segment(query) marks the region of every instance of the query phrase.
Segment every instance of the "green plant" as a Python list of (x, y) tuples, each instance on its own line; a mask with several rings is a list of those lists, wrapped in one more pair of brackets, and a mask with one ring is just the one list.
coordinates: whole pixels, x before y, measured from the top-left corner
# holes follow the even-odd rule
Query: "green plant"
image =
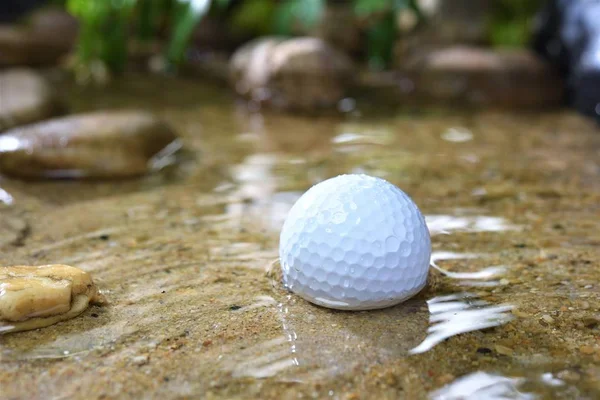
[(541, 0), (531, 0), (527, 1), (517, 0), (496, 0), (495, 7), (491, 20), (490, 31), (490, 41), (494, 46), (511, 47), (521, 47), (527, 44), (530, 37), (531, 29), (533, 18), (541, 3)]
[(288, 0), (280, 3), (275, 11), (272, 23), (273, 31), (278, 34), (283, 35), (288, 35), (293, 34), (298, 31), (305, 31), (310, 29), (316, 25), (322, 16), (325, 5), (325, 0)]
[(202, 17), (209, 11), (211, 4), (211, 0), (176, 0), (173, 15), (173, 29), (171, 39), (167, 51), (167, 59), (171, 66), (178, 65), (183, 59), (189, 39), (192, 34), (194, 29)]
[[(251, 36), (271, 34), (290, 35), (306, 33), (319, 22), (327, 5), (327, 0), (248, 0), (237, 2), (229, 0), (64, 0), (68, 10), (81, 20), (81, 32), (77, 54), (78, 64), (85, 67), (100, 63), (116, 74), (125, 68), (128, 54), (128, 40), (132, 35), (142, 41), (149, 41), (156, 37), (165, 25), (170, 26), (169, 37), (165, 52), (165, 58), (169, 67), (176, 68), (184, 59), (189, 40), (196, 26), (208, 12), (227, 14), (225, 22), (235, 30), (245, 32)], [(352, 0), (351, 4), (357, 17), (362, 21), (367, 37), (367, 56), (370, 65), (377, 68), (385, 68), (391, 60), (393, 44), (398, 34), (396, 13), (409, 8), (421, 16), (415, 0)]]
[(82, 21), (79, 40), (78, 55), (79, 61), (84, 64), (90, 64), (96, 60), (102, 60), (111, 70), (119, 72), (123, 70), (127, 57), (127, 33), (128, 22), (132, 13), (136, 0), (119, 0), (115, 1), (97, 0), (68, 0), (67, 7), (69, 12)]
[[(118, 73), (124, 70), (127, 61), (128, 51), (128, 41), (131, 33), (137, 30), (137, 37), (144, 41), (152, 39), (157, 33), (162, 19), (169, 18), (172, 22), (171, 36), (166, 51), (166, 58), (170, 65), (175, 66), (179, 64), (183, 58), (190, 37), (194, 28), (203, 16), (208, 12), (211, 5), (212, 0), (67, 0), (67, 10), (79, 19), (81, 24), (81, 31), (77, 51), (77, 59), (80, 66), (89, 67), (98, 63), (104, 64), (110, 71)], [(214, 0), (215, 4), (225, 5), (228, 1), (222, 0)]]

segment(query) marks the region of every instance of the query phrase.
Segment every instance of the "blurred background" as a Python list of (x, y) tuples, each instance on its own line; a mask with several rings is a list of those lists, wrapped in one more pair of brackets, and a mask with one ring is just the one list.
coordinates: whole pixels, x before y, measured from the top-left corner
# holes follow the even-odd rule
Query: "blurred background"
[[(324, 53), (340, 52), (358, 66), (346, 79), (362, 93), (373, 91), (379, 97), (419, 100), (473, 105), (547, 107), (568, 102), (586, 114), (598, 117), (600, 110), (599, 56), (600, 30), (595, 22), (599, 15), (598, 1), (520, 0), (244, 0), (4, 0), (0, 6), (0, 66), (62, 64), (68, 66), (80, 83), (103, 82), (131, 68), (142, 68), (161, 73), (191, 73), (228, 80), (227, 60), (243, 45), (259, 37), (315, 37), (332, 47)], [(330, 59), (319, 66), (293, 66), (305, 71), (342, 68)]]

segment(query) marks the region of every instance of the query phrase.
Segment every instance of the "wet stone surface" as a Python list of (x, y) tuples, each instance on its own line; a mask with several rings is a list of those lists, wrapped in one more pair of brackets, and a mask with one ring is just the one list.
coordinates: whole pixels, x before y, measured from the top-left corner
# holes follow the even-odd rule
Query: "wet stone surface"
[(0, 173), (11, 176), (30, 179), (75, 178), (99, 179), (124, 178), (138, 176), (168, 164), (173, 153), (179, 149), (180, 144), (173, 130), (164, 122), (149, 113), (138, 111), (110, 111), (76, 115), (42, 122), (6, 131), (0, 138)]
[[(525, 393), (543, 399), (597, 398), (600, 394), (600, 355), (598, 341), (599, 219), (600, 183), (597, 159), (600, 137), (595, 124), (567, 112), (527, 115), (488, 112), (468, 114), (424, 111), (419, 115), (399, 113), (336, 120), (250, 114), (236, 107), (223, 91), (191, 81), (131, 77), (106, 90), (65, 88), (77, 113), (113, 107), (146, 107), (173, 126), (194, 156), (184, 161), (176, 169), (126, 182), (26, 182), (2, 179), (0, 187), (12, 196), (14, 213), (30, 222), (31, 230), (22, 246), (9, 245), (3, 252), (3, 265), (72, 264), (92, 274), (111, 304), (90, 308), (79, 317), (40, 329), (0, 337), (0, 386), (4, 397), (52, 398), (153, 397), (259, 398), (422, 399), (451, 394), (467, 383), (472, 393)], [(279, 231), (285, 215), (298, 196), (314, 183), (343, 172), (363, 172), (388, 179), (409, 194), (421, 208), (432, 231), (433, 257), (437, 265), (456, 274), (451, 280), (432, 270), (427, 287), (415, 298), (396, 307), (373, 312), (347, 313), (315, 307), (284, 290), (275, 274), (267, 275), (264, 270), (276, 261)], [(481, 271), (492, 267), (504, 274), (480, 279)]]
[(0, 267), (0, 334), (4, 334), (45, 327), (52, 324), (75, 317), (84, 311), (90, 303), (104, 303), (104, 299), (93, 282), (89, 274), (77, 268), (65, 265), (46, 265), (42, 266), (20, 266)]

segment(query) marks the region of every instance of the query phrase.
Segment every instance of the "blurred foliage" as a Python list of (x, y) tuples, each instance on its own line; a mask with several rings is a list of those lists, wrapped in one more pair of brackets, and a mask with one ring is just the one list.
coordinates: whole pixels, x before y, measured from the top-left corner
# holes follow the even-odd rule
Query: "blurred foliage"
[[(247, 0), (243, 1), (227, 0), (62, 0), (72, 14), (80, 19), (82, 26), (77, 55), (81, 66), (101, 61), (111, 72), (119, 72), (124, 69), (127, 59), (127, 43), (132, 33), (141, 41), (149, 41), (159, 36), (164, 25), (171, 26), (165, 57), (169, 66), (175, 67), (183, 61), (189, 41), (196, 26), (207, 13), (227, 12), (227, 20), (223, 22), (229, 25), (232, 30), (251, 36), (274, 34), (285, 35), (305, 34), (315, 27), (321, 19), (327, 4), (327, 0)], [(410, 8), (418, 11), (415, 0), (352, 0), (351, 4), (358, 18), (363, 18), (367, 41), (367, 56), (371, 65), (381, 69), (387, 66), (391, 58), (393, 42), (398, 34), (396, 16), (399, 10)]]
[(530, 39), (532, 23), (534, 15), (539, 9), (541, 4), (541, 0), (496, 0), (495, 7), (491, 20), (490, 33), (490, 41), (494, 46), (509, 47), (522, 47), (526, 45)]
[(182, 61), (190, 38), (196, 26), (204, 15), (209, 11), (211, 4), (211, 0), (179, 0), (175, 2), (173, 9), (173, 19), (171, 39), (167, 51), (167, 59), (171, 66), (178, 65)]
[(270, 33), (270, 22), (273, 18), (276, 7), (274, 2), (270, 0), (246, 0), (237, 8), (231, 17), (231, 25), (234, 30), (248, 32), (257, 35), (265, 35)]
[[(195, 27), (211, 7), (211, 0), (66, 0), (67, 10), (81, 21), (81, 31), (77, 51), (78, 65), (89, 68), (102, 62), (111, 72), (119, 73), (125, 69), (128, 56), (128, 44), (132, 33), (137, 33), (137, 37), (143, 41), (150, 41), (160, 34), (161, 27), (166, 20), (170, 21), (171, 30), (170, 37), (165, 56), (170, 66), (176, 66), (182, 61), (190, 38)], [(215, 0), (215, 6), (227, 4), (224, 0)]]
[(80, 32), (78, 52), (78, 58), (84, 64), (88, 64), (96, 60), (102, 60), (110, 70), (121, 72), (127, 60), (127, 39), (128, 35), (127, 28), (136, 0), (119, 0), (115, 1), (95, 0), (68, 0), (67, 8), (70, 13), (83, 21)]
[(376, 69), (383, 69), (390, 65), (393, 54), (393, 47), (398, 35), (398, 17), (401, 12), (411, 12), (415, 13), (420, 23), (424, 18), (419, 8), (416, 0), (354, 0), (354, 6), (355, 14), (359, 17), (367, 20), (366, 28), (367, 40), (367, 60), (371, 68)]
[[(57, 3), (66, 3), (67, 9), (81, 20), (82, 27), (77, 56), (81, 64), (86, 65), (100, 61), (112, 72), (122, 71), (126, 65), (128, 52), (128, 40), (133, 37), (148, 42), (168, 36), (164, 57), (168, 66), (177, 67), (184, 59), (189, 42), (195, 28), (207, 13), (218, 17), (220, 23), (226, 25), (230, 31), (242, 37), (276, 34), (281, 35), (300, 35), (309, 33), (321, 21), (329, 2), (340, 5), (340, 1), (322, 0), (51, 0)], [(372, 68), (383, 69), (390, 65), (394, 43), (401, 33), (398, 26), (398, 16), (403, 12), (412, 12), (420, 24), (424, 19), (418, 5), (420, 0), (348, 0), (347, 6), (351, 7), (366, 41), (364, 50), (368, 63)], [(496, 0), (496, 9), (491, 17), (490, 34), (492, 44), (502, 46), (522, 46), (528, 40), (532, 17), (539, 5), (540, 0)]]
[(272, 23), (274, 33), (282, 35), (289, 35), (301, 32), (305, 32), (313, 28), (320, 21), (325, 5), (325, 0), (291, 0), (287, 1), (279, 2)]

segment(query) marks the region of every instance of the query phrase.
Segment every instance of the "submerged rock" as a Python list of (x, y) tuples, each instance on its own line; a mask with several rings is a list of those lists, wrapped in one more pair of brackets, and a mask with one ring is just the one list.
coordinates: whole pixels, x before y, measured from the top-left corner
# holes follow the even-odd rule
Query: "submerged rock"
[(261, 104), (266, 104), (279, 109), (303, 111), (312, 111), (335, 107), (340, 100), (344, 98), (351, 83), (353, 68), (351, 60), (343, 53), (317, 38), (297, 38), (286, 40), (279, 38), (264, 38), (253, 41), (239, 49), (232, 57), (230, 69), (234, 87), (239, 94)]
[(41, 76), (33, 71), (26, 69), (12, 69), (4, 72), (0, 72), (0, 132), (19, 125), (27, 124), (41, 120), (60, 114), (64, 110), (64, 106), (58, 99), (53, 90)]
[(532, 53), (525, 50), (492, 50), (477, 47), (457, 46), (429, 52), (417, 58), (407, 65), (404, 72), (411, 78), (414, 90), (409, 94), (421, 100), (452, 104), (514, 108), (536, 108), (557, 106), (562, 102), (563, 88), (562, 82), (556, 71)]
[(88, 273), (77, 268), (65, 265), (45, 265), (43, 266), (22, 266), (0, 267), (0, 334), (35, 329), (48, 326), (64, 320), (72, 318), (82, 313), (90, 303), (103, 304), (104, 299)]
[(180, 142), (172, 129), (164, 122), (149, 113), (132, 111), (100, 112), (78, 115), (51, 120), (10, 130), (0, 137), (0, 173), (21, 178), (120, 178), (138, 176), (163, 166), (173, 161), (173, 155), (180, 147)]

